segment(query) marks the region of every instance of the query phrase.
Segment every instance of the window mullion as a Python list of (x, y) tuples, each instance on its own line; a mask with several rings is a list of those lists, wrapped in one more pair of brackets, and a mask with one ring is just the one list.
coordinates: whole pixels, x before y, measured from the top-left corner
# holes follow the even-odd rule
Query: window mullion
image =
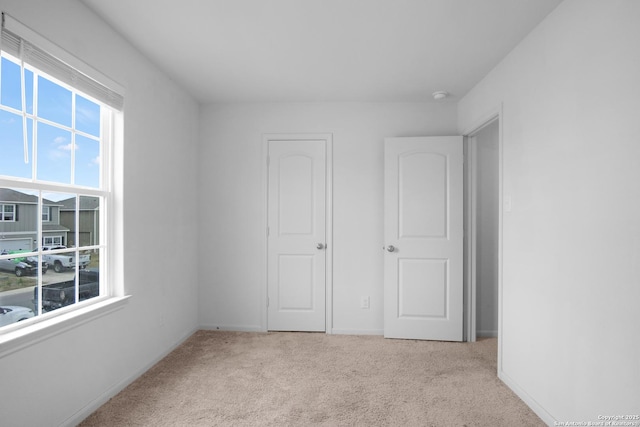
[(32, 112), (33, 116), (32, 125), (32, 141), (33, 151), (32, 174), (32, 180), (37, 180), (38, 138), (38, 134), (37, 130), (38, 126), (38, 94), (39, 88), (37, 74), (32, 72), (33, 78), (33, 102)]
[(37, 248), (38, 252), (37, 260), (37, 292), (38, 296), (37, 301), (38, 301), (37, 314), (39, 317), (42, 313), (42, 296), (43, 276), (42, 269), (43, 255), (42, 251), (43, 235), (42, 212), (43, 206), (43, 199), (42, 190), (38, 190), (38, 217), (39, 219), (37, 223), (37, 240), (38, 244)]
[[(99, 230), (100, 242), (93, 242), (101, 245), (99, 250), (101, 267), (100, 270), (100, 290), (101, 294), (111, 292), (107, 285), (116, 276), (113, 272), (113, 241), (110, 234), (114, 232), (114, 227), (111, 226), (111, 222), (107, 220), (113, 213), (113, 174), (112, 167), (115, 133), (115, 112), (105, 108), (101, 111), (100, 130), (100, 154), (101, 158), (100, 185), (100, 189), (104, 191), (106, 197), (100, 198), (99, 209), (100, 209), (99, 222), (100, 232)], [(111, 142), (105, 145), (105, 141)]]
[[(1, 104), (0, 105), (0, 109), (15, 114), (19, 116), (22, 115), (22, 111), (21, 109), (17, 109), (7, 105)], [(33, 116), (27, 113), (27, 117), (30, 118)]]
[(0, 93), (2, 93), (2, 77), (1, 79), (2, 73), (2, 60), (3, 56), (2, 54), (3, 38), (2, 36), (3, 34), (0, 27)]
[(114, 113), (105, 108), (101, 111), (100, 130), (100, 150), (101, 162), (100, 181), (99, 185), (101, 190), (108, 192), (112, 190), (107, 184), (111, 185), (112, 183), (111, 168), (113, 151), (113, 144), (105, 144), (104, 141), (113, 141), (114, 137)]
[(75, 303), (79, 302), (79, 289), (80, 273), (79, 275), (80, 267), (80, 254), (79, 250), (80, 246), (79, 237), (80, 215), (80, 196), (76, 194), (75, 211), (74, 241), (75, 243), (74, 253), (76, 262), (75, 263)]
[(76, 140), (76, 95), (75, 91), (72, 91), (71, 119), (71, 184), (74, 185), (76, 184), (75, 175), (75, 170)]
[(24, 160), (25, 164), (29, 164), (29, 157), (28, 136), (27, 127), (26, 104), (26, 87), (25, 78), (26, 78), (24, 62), (24, 43), (21, 39), (20, 44), (20, 71), (21, 75), (20, 79), (21, 85), (21, 98), (23, 129), (23, 138)]

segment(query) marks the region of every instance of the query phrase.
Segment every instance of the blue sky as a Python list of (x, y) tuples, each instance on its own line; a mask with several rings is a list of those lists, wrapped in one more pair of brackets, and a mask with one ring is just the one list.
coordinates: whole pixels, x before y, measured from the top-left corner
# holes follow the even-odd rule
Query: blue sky
[[(98, 137), (100, 130), (100, 105), (76, 94), (76, 107), (74, 112), (72, 106), (73, 95), (71, 91), (39, 75), (37, 79), (38, 94), (37, 99), (38, 117), (70, 128), (75, 113), (76, 130)], [(37, 122), (37, 179), (71, 185), (72, 155), (72, 132), (47, 123)], [(25, 163), (25, 156), (22, 115), (0, 109), (0, 174), (24, 178), (32, 178), (33, 154), (33, 119), (27, 119), (28, 154), (28, 163)], [(99, 142), (86, 136), (76, 135), (75, 144), (75, 184), (95, 188), (99, 188)], [(0, 104), (22, 111), (21, 80), (20, 66), (6, 58), (2, 58), (0, 82)], [(34, 110), (34, 73), (26, 69), (25, 77), (26, 112), (32, 114)]]

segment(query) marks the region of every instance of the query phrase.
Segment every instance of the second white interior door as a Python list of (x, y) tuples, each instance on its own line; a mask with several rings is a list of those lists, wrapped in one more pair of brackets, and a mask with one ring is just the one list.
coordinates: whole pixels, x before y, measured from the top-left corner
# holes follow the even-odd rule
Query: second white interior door
[(268, 329), (283, 331), (325, 331), (326, 292), (326, 144), (326, 140), (268, 140), (268, 277)]
[(463, 336), (463, 154), (462, 137), (446, 137), (386, 138), (385, 143), (385, 195), (384, 233), (385, 241), (384, 272), (384, 336), (391, 338), (461, 341)]

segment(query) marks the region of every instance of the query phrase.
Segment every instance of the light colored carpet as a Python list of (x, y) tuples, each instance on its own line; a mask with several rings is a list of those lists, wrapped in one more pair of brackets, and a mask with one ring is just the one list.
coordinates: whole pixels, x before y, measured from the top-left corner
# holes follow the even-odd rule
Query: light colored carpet
[(543, 426), (543, 422), (496, 377), (496, 339), (487, 339), (474, 343), (452, 343), (385, 339), (375, 336), (350, 336), (313, 333), (258, 333), (198, 331), (177, 349), (85, 420), (80, 426), (270, 426), (303, 426), (307, 425), (346, 426)]

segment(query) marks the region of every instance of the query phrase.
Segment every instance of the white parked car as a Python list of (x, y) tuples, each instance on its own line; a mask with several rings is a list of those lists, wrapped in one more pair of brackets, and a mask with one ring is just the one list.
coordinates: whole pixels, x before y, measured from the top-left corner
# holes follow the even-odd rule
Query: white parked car
[(33, 317), (34, 317), (34, 312), (30, 309), (26, 307), (18, 306), (4, 306), (0, 308), (0, 327), (4, 326)]

